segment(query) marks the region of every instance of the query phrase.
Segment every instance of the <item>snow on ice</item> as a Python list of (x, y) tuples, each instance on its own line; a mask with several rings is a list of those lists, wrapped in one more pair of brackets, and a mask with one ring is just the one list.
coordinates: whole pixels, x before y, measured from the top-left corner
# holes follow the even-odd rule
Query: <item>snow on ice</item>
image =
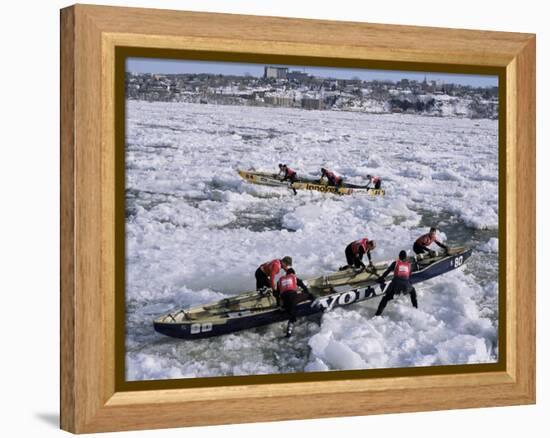
[[(130, 101), (127, 105), (126, 162), (126, 227), (127, 379), (134, 380), (190, 377), (493, 362), (497, 359), (498, 275), (498, 121), (448, 117), (427, 117), (401, 114), (381, 115), (344, 112)], [(366, 235), (378, 242), (373, 261), (392, 260), (401, 249), (411, 250), (412, 242), (432, 224), (441, 226), (440, 238), (453, 245), (468, 244), (477, 251), (462, 269), (418, 285), (419, 309), (411, 308), (409, 297), (402, 296), (389, 303), (382, 317), (374, 317), (378, 299), (325, 313), (319, 323), (300, 320), (292, 339), (280, 339), (284, 326), (278, 324), (216, 338), (192, 341), (168, 338), (153, 332), (152, 320), (167, 311), (213, 301), (255, 288), (254, 271), (260, 263), (291, 254), (298, 276), (306, 278), (333, 271), (345, 263), (344, 248), (349, 242)], [(364, 183), (367, 173), (382, 176), (387, 197), (337, 196), (299, 191), (297, 197), (285, 189), (248, 184), (237, 175), (236, 168), (277, 171), (277, 163), (286, 163), (303, 175), (318, 176), (321, 167), (330, 168), (353, 183)]]

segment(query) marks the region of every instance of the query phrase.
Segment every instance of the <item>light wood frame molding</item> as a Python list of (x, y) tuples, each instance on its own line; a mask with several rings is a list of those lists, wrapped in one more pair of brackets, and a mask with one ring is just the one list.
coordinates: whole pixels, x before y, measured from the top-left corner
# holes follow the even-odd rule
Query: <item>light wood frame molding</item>
[[(78, 5), (61, 10), (61, 429), (77, 433), (265, 421), (524, 404), (535, 403), (535, 35), (526, 34), (267, 17)], [(506, 89), (504, 106), (506, 123), (499, 131), (505, 135), (505, 180), (506, 254), (505, 275), (506, 307), (506, 362), (503, 371), (457, 374), (332, 380), (329, 384), (317, 381), (237, 385), (137, 391), (117, 391), (115, 379), (115, 166), (115, 51), (118, 46), (133, 47), (367, 60), (374, 62), (421, 63), (444, 65), (450, 69), (464, 65), (502, 68)]]

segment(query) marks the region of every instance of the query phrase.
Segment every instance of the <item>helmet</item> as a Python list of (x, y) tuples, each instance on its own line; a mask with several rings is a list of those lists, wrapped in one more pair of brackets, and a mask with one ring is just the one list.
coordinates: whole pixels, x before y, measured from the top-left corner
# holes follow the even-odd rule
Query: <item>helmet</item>
[(370, 244), (372, 249), (375, 249), (376, 247), (376, 242), (372, 240), (371, 239), (368, 243)]
[(290, 256), (286, 256), (281, 259), (281, 260), (287, 267), (291, 267), (292, 265), (292, 258)]
[(407, 254), (405, 250), (401, 250), (399, 254), (399, 258), (402, 262), (403, 261), (407, 258)]
[(279, 163), (278, 166), (279, 168), (283, 168), (281, 167), (285, 166), (281, 163)]
[(326, 173), (326, 169), (325, 168), (321, 168), (321, 171), (323, 174)]

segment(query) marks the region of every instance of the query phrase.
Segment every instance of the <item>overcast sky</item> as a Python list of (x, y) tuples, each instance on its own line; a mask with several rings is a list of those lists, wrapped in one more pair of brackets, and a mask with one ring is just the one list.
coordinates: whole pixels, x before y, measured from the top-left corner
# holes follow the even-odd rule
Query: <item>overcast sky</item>
[[(292, 70), (299, 70), (318, 77), (327, 77), (339, 79), (349, 79), (357, 77), (363, 80), (385, 80), (398, 81), (404, 78), (422, 81), (426, 77), (428, 81), (433, 80), (441, 80), (446, 83), (451, 83), (481, 87), (498, 86), (498, 77), (489, 75), (457, 74), (450, 74), (434, 72), (418, 72), (363, 69), (310, 67), (287, 65), (281, 65)], [(203, 73), (233, 75), (241, 76), (247, 74), (257, 77), (263, 76), (265, 65), (277, 65), (275, 64), (261, 64), (226, 62), (196, 61), (174, 60), (147, 58), (127, 58), (126, 71), (134, 73), (178, 74), (191, 73)]]

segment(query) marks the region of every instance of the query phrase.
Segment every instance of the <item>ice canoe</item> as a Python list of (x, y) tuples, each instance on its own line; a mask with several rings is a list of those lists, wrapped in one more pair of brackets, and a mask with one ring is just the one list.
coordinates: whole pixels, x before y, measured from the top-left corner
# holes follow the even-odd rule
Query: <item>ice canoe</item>
[(281, 181), (280, 175), (274, 173), (258, 172), (254, 171), (238, 170), (239, 175), (246, 181), (255, 184), (277, 187), (283, 187), (298, 190), (304, 190), (315, 191), (323, 193), (330, 193), (342, 195), (349, 195), (353, 193), (361, 193), (373, 196), (384, 196), (386, 190), (370, 188), (366, 186), (357, 185), (344, 182), (342, 186), (335, 187), (324, 183), (320, 183), (319, 179), (305, 178), (299, 178), (293, 183), (286, 181)]
[[(217, 302), (175, 311), (157, 318), (154, 322), (154, 329), (159, 333), (176, 338), (195, 339), (212, 337), (283, 321), (288, 318), (287, 313), (278, 306), (275, 297), (271, 294), (262, 294), (252, 291), (230, 297)], [(302, 294), (297, 309), (298, 318), (330, 310), (334, 308), (349, 305), (383, 295), (384, 291), (376, 281), (391, 262), (384, 262), (376, 265), (373, 271), (349, 269), (306, 280), (310, 290), (312, 297)], [(472, 250), (464, 247), (455, 247), (446, 252), (439, 252), (432, 256), (422, 256), (410, 257), (413, 269), (411, 279), (412, 283), (418, 283), (446, 273), (462, 266), (472, 254)], [(386, 279), (388, 283), (392, 277), (391, 273)]]

